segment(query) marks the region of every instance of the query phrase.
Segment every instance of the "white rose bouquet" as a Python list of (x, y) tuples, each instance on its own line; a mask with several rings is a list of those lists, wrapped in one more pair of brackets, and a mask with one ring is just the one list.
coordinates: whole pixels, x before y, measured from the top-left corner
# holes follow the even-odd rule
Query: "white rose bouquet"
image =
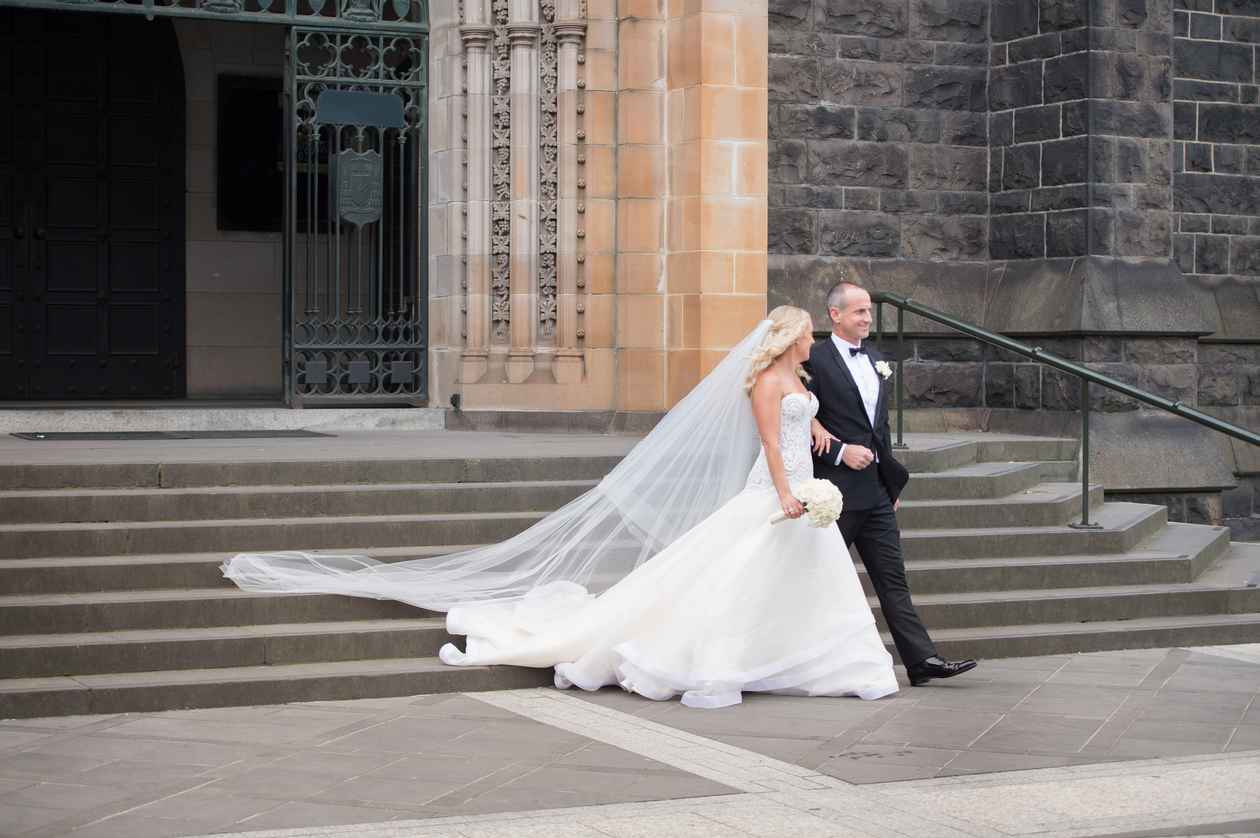
[[(806, 507), (805, 519), (810, 526), (821, 528), (832, 525), (838, 518), (843, 508), (843, 500), (841, 491), (830, 481), (815, 478), (806, 481), (792, 488), (792, 494)], [(774, 525), (788, 519), (784, 513), (780, 512), (772, 516), (769, 522)]]

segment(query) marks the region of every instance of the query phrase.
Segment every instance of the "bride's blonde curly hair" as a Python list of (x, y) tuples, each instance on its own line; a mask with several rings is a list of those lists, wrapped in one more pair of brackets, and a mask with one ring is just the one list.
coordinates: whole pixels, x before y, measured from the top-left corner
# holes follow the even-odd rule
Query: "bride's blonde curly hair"
[[(772, 322), (760, 344), (751, 355), (749, 371), (745, 384), (745, 393), (750, 393), (761, 373), (767, 369), (782, 355), (804, 334), (810, 332), (812, 325), (811, 317), (807, 311), (794, 306), (782, 305), (772, 310), (766, 317)], [(802, 368), (797, 367), (796, 373), (806, 381), (809, 377)]]

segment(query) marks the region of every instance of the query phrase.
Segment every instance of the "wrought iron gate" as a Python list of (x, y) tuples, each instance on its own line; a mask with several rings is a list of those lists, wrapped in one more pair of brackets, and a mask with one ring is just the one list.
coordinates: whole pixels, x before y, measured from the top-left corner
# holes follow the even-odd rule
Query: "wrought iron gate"
[(290, 129), (286, 152), (285, 295), (285, 390), (290, 404), (387, 402), (416, 404), (427, 397), (425, 235), (426, 155), (426, 42), (419, 36), (291, 27), (286, 82)]

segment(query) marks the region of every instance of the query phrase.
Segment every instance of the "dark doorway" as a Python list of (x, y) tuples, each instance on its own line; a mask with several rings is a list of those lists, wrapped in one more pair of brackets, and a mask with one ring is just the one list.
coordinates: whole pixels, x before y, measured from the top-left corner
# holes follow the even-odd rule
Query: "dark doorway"
[(185, 394), (185, 117), (182, 63), (170, 20), (146, 21), (137, 17), (0, 9), (0, 212), (0, 399), (180, 398)]

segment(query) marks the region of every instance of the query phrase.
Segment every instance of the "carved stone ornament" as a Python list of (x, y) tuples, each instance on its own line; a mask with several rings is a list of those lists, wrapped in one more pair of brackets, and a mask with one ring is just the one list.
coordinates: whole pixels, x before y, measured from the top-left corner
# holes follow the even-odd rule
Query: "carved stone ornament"
[(558, 266), (557, 261), (558, 219), (557, 209), (559, 144), (558, 139), (558, 46), (555, 23), (556, 0), (541, 0), (540, 8), (542, 27), (539, 57), (540, 63), (540, 113), (539, 232), (538, 246), (539, 254), (539, 327), (541, 336), (549, 338), (555, 336), (557, 317)]
[(510, 207), (511, 202), (510, 157), (511, 128), (510, 87), (511, 64), (508, 28), (510, 0), (494, 0), (492, 6), (494, 26), (492, 69), (493, 92), (492, 97), (491, 147), (492, 157), (491, 182), (491, 318), (493, 337), (500, 342), (506, 340), (509, 334), (510, 314), (510, 246), (511, 240)]
[(380, 220), (382, 213), (382, 180), (383, 168), (381, 155), (375, 150), (360, 152), (346, 150), (339, 153), (337, 165), (338, 205), (342, 219), (359, 226)]

